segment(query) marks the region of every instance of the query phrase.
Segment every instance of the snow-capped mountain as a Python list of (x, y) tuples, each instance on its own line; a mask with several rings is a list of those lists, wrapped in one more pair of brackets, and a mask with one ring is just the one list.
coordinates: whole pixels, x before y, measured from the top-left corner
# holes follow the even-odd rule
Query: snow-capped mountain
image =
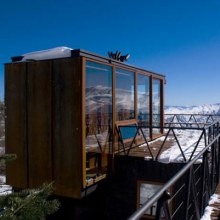
[(207, 104), (196, 106), (192, 106), (188, 107), (184, 106), (165, 106), (165, 114), (220, 114), (220, 103), (216, 103), (218, 104)]

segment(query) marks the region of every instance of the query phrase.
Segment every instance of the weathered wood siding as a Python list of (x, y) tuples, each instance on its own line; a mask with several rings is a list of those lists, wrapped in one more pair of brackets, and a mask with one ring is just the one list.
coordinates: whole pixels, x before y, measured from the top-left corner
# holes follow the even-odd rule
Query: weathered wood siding
[(51, 102), (52, 104), (51, 87), (52, 84), (51, 79), (51, 61), (39, 61), (37, 62), (29, 62), (27, 72), (27, 87), (28, 95), (27, 93), (28, 118), (27, 123), (28, 127), (28, 136), (27, 140), (28, 144), (28, 156), (29, 178), (29, 187), (39, 187), (42, 183), (47, 182), (47, 183), (52, 181), (52, 136), (51, 115), (52, 109)]
[(71, 59), (55, 60), (53, 66), (54, 81), (53, 82), (53, 124), (53, 156), (54, 154), (53, 174), (55, 182), (55, 186), (57, 194), (65, 196), (73, 196), (80, 197), (82, 185), (82, 139), (82, 85), (81, 78), (82, 80), (81, 59), (79, 58)]
[(26, 71), (26, 63), (17, 63), (12, 65), (5, 65), (5, 72), (6, 70), (5, 79), (5, 94), (6, 116), (6, 128), (5, 135), (6, 153), (16, 153), (17, 157), (16, 161), (8, 162), (6, 171), (7, 177), (7, 183), (19, 188), (28, 186), (28, 170), (27, 147), (27, 104)]
[(7, 164), (7, 183), (17, 188), (38, 187), (46, 182), (55, 181), (55, 193), (59, 195), (80, 198), (83, 182), (83, 153), (82, 155), (83, 139), (82, 100), (82, 62), (80, 56), (79, 58), (63, 59), (59, 59), (51, 61), (41, 61), (22, 63), (5, 64), (5, 79), (6, 120), (6, 153), (16, 153), (18, 159)]

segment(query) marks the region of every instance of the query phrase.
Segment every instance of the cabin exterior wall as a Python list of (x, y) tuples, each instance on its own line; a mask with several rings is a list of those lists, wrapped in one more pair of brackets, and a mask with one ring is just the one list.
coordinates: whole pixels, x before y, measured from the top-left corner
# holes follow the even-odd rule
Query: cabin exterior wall
[(81, 148), (83, 139), (82, 124), (82, 62), (81, 58), (61, 59), (50, 61), (40, 61), (34, 62), (6, 64), (6, 69), (5, 79), (6, 85), (5, 89), (6, 111), (6, 153), (16, 153), (17, 159), (7, 165), (7, 183), (18, 188), (28, 188), (39, 187), (42, 183), (55, 181), (56, 194), (65, 196), (76, 197), (80, 197), (82, 184), (82, 158), (83, 156)]
[[(147, 98), (145, 105), (148, 113), (144, 116), (148, 121), (149, 131), (148, 135), (150, 140), (162, 134), (163, 130), (152, 132), (152, 126), (154, 122), (154, 105), (159, 119), (158, 125), (163, 124), (163, 93), (165, 80), (164, 76), (118, 62), (83, 52), (75, 51), (70, 58), (64, 58), (35, 61), (17, 62), (5, 64), (5, 93), (6, 115), (6, 153), (13, 153), (17, 155), (17, 159), (7, 165), (7, 183), (17, 188), (32, 188), (37, 187), (46, 182), (54, 181), (55, 187), (55, 194), (74, 198), (81, 198), (90, 189), (114, 170), (114, 156), (117, 152), (114, 147), (115, 137), (115, 125), (117, 120), (127, 120), (131, 117), (137, 120), (141, 119), (138, 109), (142, 103), (140, 97), (144, 98), (144, 91)], [(99, 96), (89, 99), (87, 92), (94, 82), (88, 83), (88, 62), (95, 72), (96, 67), (104, 66), (109, 69), (108, 84), (111, 91), (106, 94), (111, 102), (105, 106)], [(127, 86), (130, 90), (127, 94), (131, 96), (129, 104), (131, 108), (123, 113), (118, 110), (117, 96), (120, 95), (120, 90), (126, 82), (120, 79), (132, 80)], [(101, 148), (89, 162), (88, 153), (89, 149), (87, 135), (93, 135), (92, 139), (98, 142), (91, 145), (92, 153)], [(154, 93), (152, 83), (156, 79), (159, 85)], [(102, 132), (107, 133), (106, 140), (99, 141)], [(138, 76), (145, 77), (145, 83), (140, 84)], [(104, 85), (97, 76), (96, 86)], [(89, 117), (89, 109), (93, 109), (95, 116)], [(95, 107), (95, 111), (90, 105), (88, 108), (89, 100)], [(156, 98), (156, 106), (153, 102), (153, 94)], [(108, 118), (103, 117), (103, 112), (108, 114)], [(130, 78), (124, 78), (127, 73)], [(98, 168), (100, 162), (102, 170)], [(98, 71), (93, 74), (102, 74)], [(90, 124), (91, 120), (94, 125)]]

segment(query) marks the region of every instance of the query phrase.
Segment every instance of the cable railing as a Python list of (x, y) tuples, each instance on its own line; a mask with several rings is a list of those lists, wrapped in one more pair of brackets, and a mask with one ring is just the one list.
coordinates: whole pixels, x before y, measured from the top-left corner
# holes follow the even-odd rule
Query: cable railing
[[(202, 132), (195, 144), (190, 156), (187, 159), (180, 144), (177, 144), (183, 157), (183, 168), (179, 171), (167, 182), (151, 197), (135, 212), (127, 219), (132, 220), (139, 219), (147, 213), (156, 202), (156, 212), (155, 216), (150, 216), (154, 219), (158, 220), (162, 219), (175, 220), (183, 220), (194, 219), (199, 220), (203, 214), (204, 210), (208, 203), (210, 197), (214, 192), (219, 181), (220, 159), (220, 121), (210, 116), (208, 120), (204, 118), (203, 124), (199, 121), (194, 119), (195, 126), (190, 125), (188, 126), (181, 126), (182, 121), (173, 122), (164, 127), (169, 130), (161, 146), (162, 148), (169, 134), (173, 132), (174, 139), (178, 142), (177, 136), (175, 132), (177, 130), (198, 130)], [(196, 152), (198, 145), (203, 138), (204, 147)], [(159, 158), (160, 153), (159, 151), (157, 158)], [(172, 187), (172, 193), (169, 191)], [(193, 122), (189, 121), (187, 122), (191, 123)], [(173, 127), (174, 125), (178, 127)]]

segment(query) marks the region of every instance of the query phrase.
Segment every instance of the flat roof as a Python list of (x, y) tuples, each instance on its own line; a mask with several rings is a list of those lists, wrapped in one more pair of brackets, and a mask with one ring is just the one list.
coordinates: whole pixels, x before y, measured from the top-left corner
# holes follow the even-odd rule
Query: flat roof
[(138, 71), (147, 72), (163, 78), (165, 78), (165, 75), (158, 73), (145, 69), (134, 66), (111, 58), (100, 55), (95, 53), (80, 49), (74, 49), (66, 47), (56, 47), (58, 48), (53, 48), (51, 49), (33, 52), (18, 56), (11, 57), (12, 63), (19, 62), (27, 62), (45, 60), (51, 60), (64, 58), (79, 57), (84, 57), (102, 62), (110, 64), (116, 65), (119, 67), (123, 67), (128, 68), (134, 71)]
[(72, 50), (71, 55), (73, 57), (83, 56), (84, 57), (93, 59), (104, 62), (112, 64), (116, 64), (118, 66), (124, 67), (128, 67), (135, 70), (143, 71), (147, 72), (146, 71), (155, 75), (157, 75), (161, 77), (165, 78), (165, 75), (158, 73), (145, 69), (141, 68), (128, 64), (124, 63), (125, 62), (118, 61), (114, 59), (103, 56), (100, 55), (95, 53), (86, 51), (81, 49), (74, 49), (76, 50)]

